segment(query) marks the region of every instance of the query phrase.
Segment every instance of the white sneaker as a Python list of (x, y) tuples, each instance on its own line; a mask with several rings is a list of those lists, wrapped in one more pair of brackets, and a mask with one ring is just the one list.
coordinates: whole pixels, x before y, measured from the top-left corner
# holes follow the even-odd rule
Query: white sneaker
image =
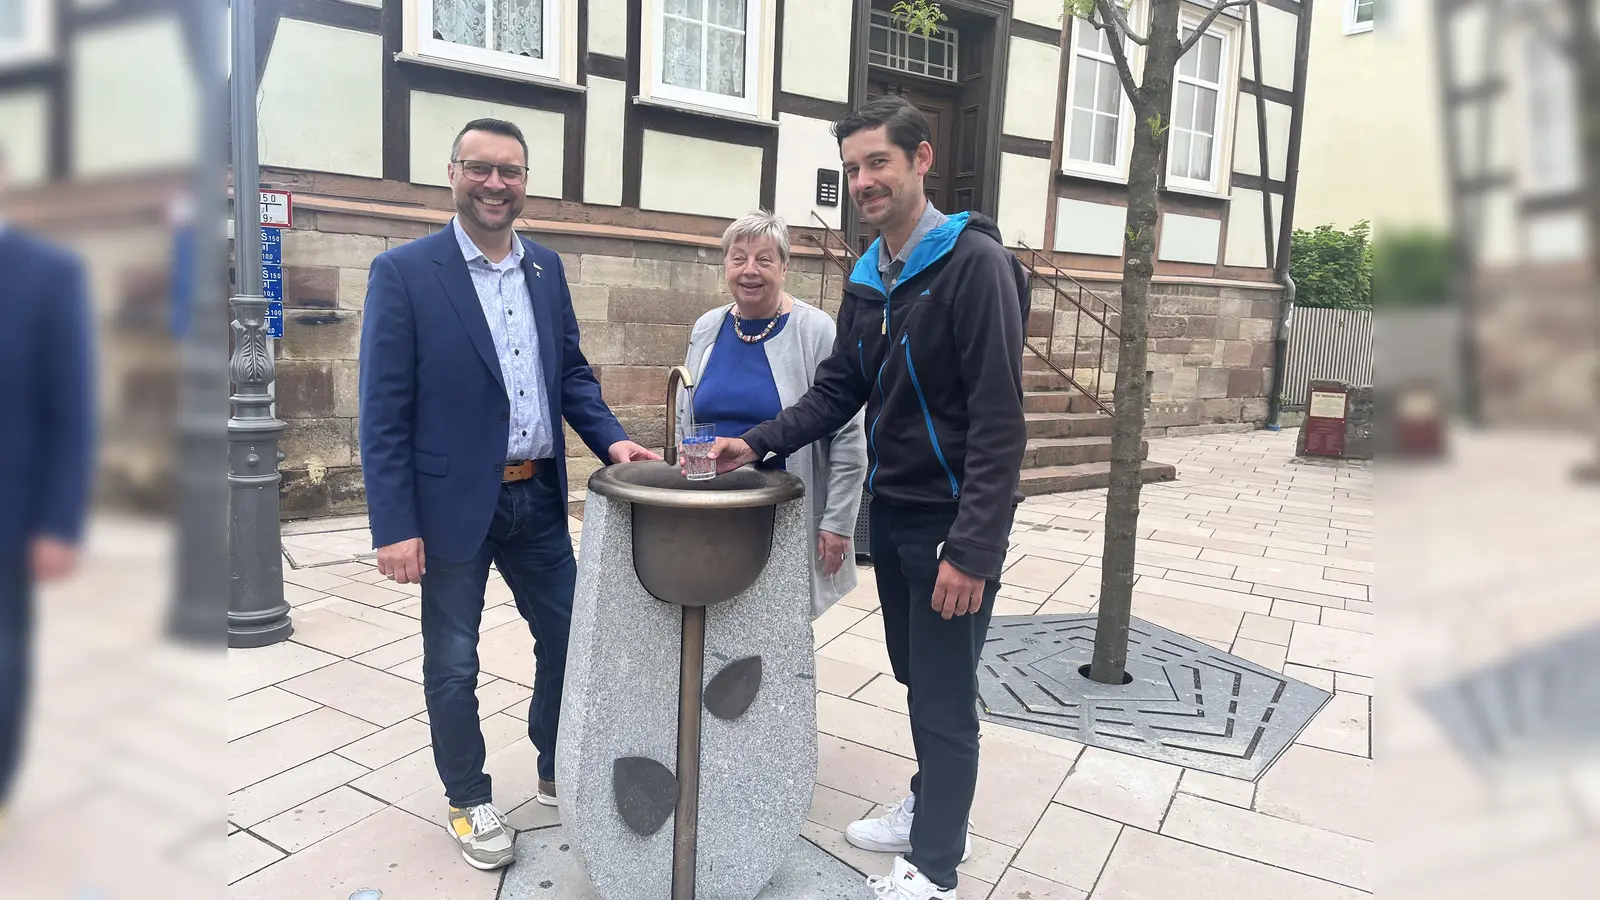
[(450, 830), (462, 848), (463, 856), (470, 865), (481, 870), (494, 870), (510, 865), (514, 860), (513, 831), (503, 822), (503, 815), (491, 804), (482, 804), (466, 809), (451, 807), (449, 811)]
[[(879, 818), (859, 820), (850, 824), (846, 830), (847, 842), (858, 848), (874, 852), (908, 853), (911, 849), (910, 837), (914, 816), (915, 796), (910, 796), (890, 806), (885, 814)], [(967, 861), (971, 854), (970, 830), (966, 840), (962, 861)]]
[(957, 900), (956, 889), (941, 890), (902, 857), (897, 857), (890, 875), (882, 877), (872, 877), (867, 880), (876, 900)]

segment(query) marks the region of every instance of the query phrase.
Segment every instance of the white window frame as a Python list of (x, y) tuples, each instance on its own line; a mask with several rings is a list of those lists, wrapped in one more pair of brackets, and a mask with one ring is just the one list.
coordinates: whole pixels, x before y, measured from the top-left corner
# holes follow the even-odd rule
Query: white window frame
[(765, 80), (763, 68), (764, 49), (767, 42), (766, 0), (746, 0), (745, 45), (745, 97), (733, 97), (713, 92), (668, 84), (664, 80), (666, 21), (665, 0), (651, 0), (652, 27), (649, 87), (649, 96), (655, 99), (758, 118), (762, 110), (761, 97)]
[[(1131, 159), (1132, 131), (1134, 115), (1131, 101), (1124, 88), (1120, 89), (1121, 102), (1116, 150), (1116, 164), (1108, 165), (1073, 159), (1069, 156), (1076, 84), (1083, 67), (1077, 64), (1080, 57), (1078, 42), (1081, 36), (1079, 29), (1098, 30), (1090, 23), (1074, 18), (1069, 36), (1071, 57), (1069, 61), (1065, 100), (1066, 104), (1062, 135), (1062, 172), (1120, 183), (1127, 183)], [(1143, 47), (1128, 39), (1125, 43), (1125, 55), (1132, 71), (1136, 77), (1140, 75), (1144, 58)], [(1139, 0), (1123, 12), (1137, 30), (1144, 20), (1145, 4)], [(1114, 59), (1106, 58), (1114, 66)]]
[[(560, 81), (563, 74), (562, 70), (567, 0), (544, 0), (543, 37), (544, 59), (533, 59), (501, 51), (467, 46), (434, 38), (432, 28), (434, 0), (415, 0), (415, 15), (412, 21), (415, 38), (415, 52), (421, 56)], [(495, 0), (487, 0), (491, 23)]]
[[(1206, 33), (1222, 40), (1216, 117), (1210, 177), (1204, 180), (1177, 176), (1172, 173), (1173, 158), (1170, 151), (1176, 125), (1177, 86), (1185, 78), (1174, 69), (1173, 107), (1169, 112), (1170, 127), (1166, 136), (1168, 147), (1165, 175), (1166, 188), (1178, 191), (1225, 197), (1229, 189), (1232, 149), (1235, 137), (1235, 116), (1238, 108), (1241, 22), (1228, 16), (1220, 16), (1213, 20)], [(1203, 17), (1202, 13), (1185, 10), (1180, 17), (1179, 29), (1197, 26)]]
[(1373, 9), (1373, 16), (1364, 22), (1358, 21), (1358, 9), (1363, 0), (1344, 0), (1344, 34), (1350, 35), (1373, 32), (1376, 16), (1376, 0), (1366, 0), (1367, 5)]
[(23, 34), (20, 39), (12, 41), (0, 41), (0, 68), (8, 68), (51, 59), (55, 52), (55, 33), (56, 19), (52, 0), (14, 0), (21, 4), (24, 26)]

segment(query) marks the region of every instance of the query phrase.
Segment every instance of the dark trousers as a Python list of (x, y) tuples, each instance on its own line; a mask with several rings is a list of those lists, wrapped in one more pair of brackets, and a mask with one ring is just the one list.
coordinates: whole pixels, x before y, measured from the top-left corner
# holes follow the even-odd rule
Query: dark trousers
[(871, 548), (889, 658), (897, 681), (906, 686), (918, 770), (909, 785), (915, 800), (909, 862), (942, 889), (954, 889), (964, 846), (979, 764), (979, 734), (977, 670), (1000, 583), (987, 582), (980, 611), (945, 620), (931, 605), (940, 562), (936, 554), (955, 519), (956, 509), (896, 507), (875, 499), (870, 512)]
[(28, 701), (32, 615), (31, 584), (23, 562), (0, 562), (0, 809), (8, 802), (21, 761)]
[(554, 781), (556, 744), (577, 567), (567, 527), (566, 500), (559, 492), (554, 464), (542, 461), (539, 474), (530, 480), (502, 485), (489, 533), (476, 555), (465, 562), (448, 562), (428, 555), (422, 585), (423, 678), (436, 766), (451, 806), (464, 808), (492, 801), (491, 779), (484, 771), (485, 751), (475, 690), (479, 673), (477, 645), (490, 563), (500, 571), (534, 639), (534, 689), (529, 710), (529, 736), (538, 753), (538, 777)]

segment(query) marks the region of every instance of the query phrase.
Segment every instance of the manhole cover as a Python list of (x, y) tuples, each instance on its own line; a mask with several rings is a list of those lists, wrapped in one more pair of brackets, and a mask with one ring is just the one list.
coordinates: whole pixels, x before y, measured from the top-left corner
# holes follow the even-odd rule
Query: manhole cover
[(1600, 628), (1593, 628), (1561, 640), (1530, 649), (1504, 661), (1467, 674), (1423, 693), (1421, 699), (1465, 753), (1481, 766), (1592, 759), (1600, 742)]
[(1235, 778), (1257, 779), (1332, 696), (1327, 692), (1153, 624), (1134, 618), (1130, 625), (1128, 671), (1131, 681), (1123, 685), (1103, 685), (1085, 678), (1077, 671), (1092, 660), (1097, 615), (994, 617), (979, 670), (981, 715), (990, 721)]

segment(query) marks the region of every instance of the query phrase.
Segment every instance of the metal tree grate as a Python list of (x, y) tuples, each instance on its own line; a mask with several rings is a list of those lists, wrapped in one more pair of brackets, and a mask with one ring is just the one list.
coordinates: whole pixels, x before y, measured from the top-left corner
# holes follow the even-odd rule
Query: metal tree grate
[(1537, 762), (1592, 761), (1600, 747), (1600, 628), (1593, 628), (1529, 650), (1498, 663), (1469, 673), (1423, 693), (1422, 701), (1467, 755), (1480, 766), (1490, 768)]
[(1092, 660), (1096, 623), (1095, 614), (994, 617), (978, 673), (982, 718), (993, 722), (1230, 777), (1257, 780), (1332, 696), (1327, 692), (1151, 623), (1133, 618), (1129, 628), (1128, 673), (1133, 679), (1125, 685), (1103, 685), (1078, 673)]

